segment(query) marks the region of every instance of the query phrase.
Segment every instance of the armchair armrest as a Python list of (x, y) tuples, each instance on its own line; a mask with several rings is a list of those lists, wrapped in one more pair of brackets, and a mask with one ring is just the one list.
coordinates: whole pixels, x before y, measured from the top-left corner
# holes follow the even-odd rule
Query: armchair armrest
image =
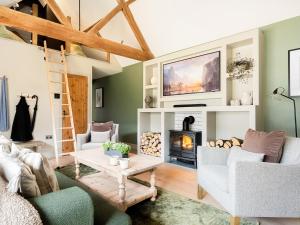
[(252, 217), (300, 217), (300, 165), (288, 165), (271, 163), (255, 162), (237, 162), (230, 166), (229, 171), (229, 191), (233, 201), (233, 215)]
[(228, 156), (229, 156), (230, 150), (221, 148), (214, 148), (210, 147), (198, 146), (197, 149), (197, 164), (200, 165), (211, 165), (209, 164), (218, 165), (226, 165)]
[(77, 134), (77, 141), (76, 139), (77, 143), (77, 146), (78, 150), (81, 150), (82, 145), (88, 142), (89, 134), (90, 133), (87, 133), (83, 134)]
[(74, 187), (66, 189), (57, 192), (53, 192), (42, 196), (29, 199), (29, 200), (35, 207), (38, 211), (42, 219), (44, 224), (55, 225), (67, 224), (70, 225), (93, 225), (94, 221), (94, 209), (93, 204), (91, 199), (87, 193), (81, 189), (77, 187)]
[(113, 134), (111, 137), (111, 141), (114, 142), (118, 142), (118, 134)]

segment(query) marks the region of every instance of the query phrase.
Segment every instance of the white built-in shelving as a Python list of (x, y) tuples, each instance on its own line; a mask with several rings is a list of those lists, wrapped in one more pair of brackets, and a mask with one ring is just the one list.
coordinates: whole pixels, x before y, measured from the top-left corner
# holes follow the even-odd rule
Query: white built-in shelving
[[(168, 162), (169, 146), (169, 130), (178, 129), (178, 118), (183, 115), (196, 114), (196, 122), (195, 129), (202, 131), (203, 145), (209, 140), (220, 138), (228, 138), (232, 136), (243, 138), (244, 133), (248, 128), (261, 129), (260, 124), (260, 94), (259, 90), (261, 75), (260, 75), (262, 35), (261, 30), (255, 29), (211, 42), (203, 44), (144, 62), (143, 69), (143, 98), (150, 96), (153, 101), (149, 106), (145, 102), (142, 109), (138, 109), (138, 145), (143, 132), (151, 131), (156, 132), (161, 132), (162, 142), (162, 154), (161, 159)], [(221, 77), (221, 90), (217, 92), (203, 93), (173, 96), (163, 96), (162, 73), (163, 64), (203, 54), (210, 53), (210, 52), (220, 51), (221, 63), (220, 61)], [(244, 81), (229, 78), (227, 71), (227, 65), (235, 59), (237, 55), (242, 58), (253, 58), (254, 64), (252, 73)], [(241, 99), (244, 91), (253, 93), (253, 105), (230, 106), (230, 99)], [(194, 107), (174, 108), (174, 104), (196, 104), (201, 103), (208, 105), (205, 107)], [(151, 81), (154, 75), (157, 81), (154, 85)]]

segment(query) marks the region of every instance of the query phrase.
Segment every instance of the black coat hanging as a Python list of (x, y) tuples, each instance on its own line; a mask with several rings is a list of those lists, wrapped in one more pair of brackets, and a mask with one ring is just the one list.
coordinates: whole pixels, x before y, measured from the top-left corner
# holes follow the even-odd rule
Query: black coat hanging
[(20, 100), (16, 107), (16, 112), (13, 123), (12, 127), (11, 138), (14, 141), (19, 141), (24, 142), (29, 141), (33, 139), (32, 132), (32, 126), (30, 118), (29, 107), (24, 96), (21, 96)]

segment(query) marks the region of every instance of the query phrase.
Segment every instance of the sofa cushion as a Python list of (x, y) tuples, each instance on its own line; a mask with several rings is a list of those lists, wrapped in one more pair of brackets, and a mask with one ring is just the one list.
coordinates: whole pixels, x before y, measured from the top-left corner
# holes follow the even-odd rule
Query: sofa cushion
[(100, 132), (108, 131), (112, 131), (113, 129), (113, 121), (108, 121), (110, 122), (103, 123), (99, 123), (93, 122), (91, 127), (91, 131)]
[(42, 225), (42, 222), (38, 213), (34, 207), (25, 199), (20, 196), (16, 193), (12, 193), (5, 190), (6, 182), (0, 175), (0, 224), (11, 225), (29, 225), (27, 224), (34, 225)]
[(57, 191), (59, 190), (59, 187), (55, 173), (53, 169), (50, 165), (47, 158), (41, 154), (39, 153), (33, 152), (32, 150), (28, 149), (21, 149), (19, 152), (18, 158), (27, 165), (28, 165), (33, 173), (36, 177), (37, 183), (39, 187), (41, 194), (46, 194), (50, 192)]
[(8, 153), (6, 154), (10, 153), (11, 142), (7, 138), (2, 135), (0, 135), (0, 153)]
[(198, 167), (198, 169), (200, 174), (198, 175), (202, 177), (202, 179), (206, 179), (213, 183), (217, 186), (223, 191), (228, 192), (229, 188), (228, 187), (228, 168), (227, 166), (217, 165), (202, 165)]
[(39, 196), (41, 195), (36, 179), (35, 175), (33, 174), (28, 166), (22, 162), (17, 158), (12, 157), (8, 155), (2, 154), (0, 158), (0, 175), (4, 177), (8, 182), (8, 191), (13, 192), (18, 192), (18, 191), (25, 197), (32, 197)]
[(239, 147), (237, 146), (233, 146), (235, 147), (232, 147), (228, 158), (227, 161), (227, 166), (231, 166), (230, 165), (239, 161), (247, 161), (258, 162), (262, 162), (264, 157), (264, 154), (260, 153), (255, 153), (243, 150)]
[(285, 143), (283, 150), (283, 153), (281, 161), (282, 164), (288, 164), (292, 165), (296, 164), (300, 164), (300, 138), (291, 137), (287, 137)]
[(109, 130), (110, 131), (100, 132), (91, 131), (91, 142), (94, 143), (103, 143), (109, 141), (110, 141), (111, 131)]
[(100, 149), (102, 147), (102, 143), (96, 143), (88, 142), (90, 143), (86, 143), (81, 146), (81, 150), (95, 149), (98, 148)]
[(249, 129), (246, 134), (244, 142), (242, 146), (242, 149), (252, 152), (257, 153), (261, 153), (265, 154), (264, 161), (265, 162), (269, 162), (276, 163), (280, 162), (281, 157), (282, 155), (283, 147), (285, 140), (286, 133), (283, 131), (273, 131), (268, 133)]

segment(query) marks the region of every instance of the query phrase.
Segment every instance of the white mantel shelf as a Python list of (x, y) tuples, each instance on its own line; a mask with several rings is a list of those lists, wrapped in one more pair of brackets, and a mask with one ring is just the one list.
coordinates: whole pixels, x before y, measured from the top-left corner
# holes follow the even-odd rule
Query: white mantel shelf
[(185, 107), (165, 108), (142, 108), (138, 109), (138, 112), (220, 112), (224, 111), (233, 112), (238, 112), (255, 111), (257, 107), (253, 105), (243, 105), (241, 106), (215, 106), (195, 107)]

